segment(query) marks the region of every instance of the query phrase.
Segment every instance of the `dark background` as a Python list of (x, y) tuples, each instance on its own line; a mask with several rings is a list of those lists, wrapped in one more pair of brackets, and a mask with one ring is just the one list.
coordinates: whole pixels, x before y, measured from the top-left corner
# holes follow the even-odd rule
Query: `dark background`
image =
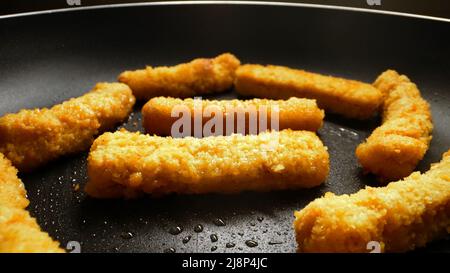
[[(439, 17), (450, 18), (450, 1), (446, 0), (417, 0), (413, 1), (409, 0), (381, 0), (381, 6), (371, 6), (367, 4), (367, 0), (308, 0), (304, 1), (282, 0), (278, 0), (283, 2), (304, 3), (309, 3), (329, 5), (333, 5), (353, 7), (384, 10), (417, 14)], [(0, 1), (0, 15), (24, 12), (43, 10), (65, 8), (72, 7), (66, 3), (75, 1), (73, 0), (8, 0), (4, 1)], [(141, 2), (154, 2), (156, 1), (134, 0), (79, 0), (82, 6), (102, 5), (107, 4)]]

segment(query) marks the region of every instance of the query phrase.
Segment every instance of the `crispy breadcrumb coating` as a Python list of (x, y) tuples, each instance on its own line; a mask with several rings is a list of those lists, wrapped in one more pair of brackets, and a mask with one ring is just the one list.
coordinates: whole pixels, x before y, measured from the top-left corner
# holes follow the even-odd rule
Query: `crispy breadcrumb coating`
[(102, 198), (133, 197), (142, 192), (154, 195), (161, 195), (173, 193), (184, 194), (219, 193), (235, 193), (248, 190), (257, 191), (265, 191), (314, 187), (323, 183), (329, 173), (329, 156), (326, 148), (314, 132), (283, 130), (279, 132), (274, 131), (253, 135), (244, 136), (239, 134), (228, 136), (206, 137), (201, 139), (189, 137), (184, 138), (158, 137), (123, 131), (104, 134), (95, 140), (88, 158), (88, 174), (89, 178), (85, 190), (91, 197)]
[(4, 155), (0, 153), (0, 206), (8, 206), (18, 208), (25, 208), (28, 206), (29, 202), (26, 195), (26, 191), (24, 186), (21, 180), (17, 176), (17, 170), (11, 163)]
[(155, 68), (148, 66), (144, 69), (132, 71), (125, 71), (119, 75), (118, 80), (129, 85), (137, 99), (148, 99), (159, 96), (167, 96), (184, 98), (193, 96), (221, 92), (231, 88), (234, 80), (235, 71), (241, 62), (233, 55), (229, 53), (225, 53), (211, 59), (201, 58), (195, 59), (188, 63), (185, 63), (170, 67), (163, 66)]
[[(180, 117), (176, 116), (172, 117), (172, 112), (176, 107), (185, 106), (189, 109), (191, 117), (191, 135), (194, 135), (194, 108), (198, 112), (203, 110), (202, 127), (212, 118), (206, 114), (205, 109), (212, 109), (221, 113), (223, 118), (220, 122), (223, 126), (223, 133), (227, 134), (227, 116), (232, 115), (231, 123), (234, 128), (233, 132), (237, 134), (237, 115), (235, 112), (245, 113), (241, 116), (245, 117), (245, 133), (249, 134), (250, 122), (250, 115), (254, 115), (255, 129), (262, 128), (259, 124), (259, 117), (266, 117), (267, 129), (274, 129), (271, 125), (272, 110), (277, 111), (274, 107), (278, 107), (279, 130), (286, 129), (317, 131), (322, 125), (325, 112), (317, 107), (315, 100), (292, 98), (285, 100), (268, 100), (264, 99), (240, 100), (202, 100), (198, 107), (194, 99), (179, 99), (163, 97), (158, 97), (152, 99), (144, 105), (142, 110), (143, 118), (143, 126), (149, 134), (154, 134), (166, 136), (171, 135), (172, 126)], [(202, 118), (202, 112), (195, 114)], [(231, 128), (228, 128), (231, 132)]]
[(98, 83), (90, 92), (80, 97), (71, 99), (47, 109), (22, 110), (15, 114), (8, 114), (0, 118), (0, 152), (10, 159), (20, 171), (29, 171), (49, 161), (64, 155), (81, 151), (88, 149), (94, 140), (94, 136), (103, 131), (111, 128), (117, 123), (124, 120), (132, 110), (135, 100), (129, 87), (120, 83)]
[(374, 85), (382, 92), (385, 99), (382, 108), (382, 114), (383, 120), (381, 126), (374, 130), (370, 137), (356, 149), (356, 154), (365, 171), (373, 173), (380, 177), (380, 181), (388, 181), (397, 180), (407, 176), (413, 171), (428, 149), (431, 138), (431, 133), (433, 128), (431, 112), (429, 104), (422, 98), (416, 85), (410, 81), (407, 77), (392, 70), (388, 70), (379, 76)]
[(402, 252), (425, 246), (428, 242), (450, 233), (450, 150), (445, 153), (441, 162), (431, 166), (430, 170), (423, 174), (416, 172), (403, 180), (389, 184), (385, 187), (375, 188), (369, 187), (354, 194), (337, 196), (332, 193), (328, 193), (323, 197), (312, 202), (302, 210), (294, 213), (296, 218), (294, 224), (298, 245), (299, 252), (370, 252), (366, 249), (368, 242), (373, 241), (379, 242), (383, 252)]
[(35, 219), (31, 217), (25, 209), (29, 203), (26, 197), (26, 191), (22, 182), (17, 176), (17, 169), (12, 166), (11, 162), (0, 153), (0, 253), (23, 252), (65, 252), (57, 246), (59, 246), (58, 242), (52, 240), (47, 233), (41, 231)]
[(357, 81), (322, 75), (301, 70), (293, 69), (287, 67), (268, 65), (266, 66), (249, 64), (240, 66), (236, 71), (235, 90), (242, 95), (260, 97), (274, 99), (286, 99), (290, 97), (303, 97), (317, 100), (319, 107), (331, 112), (340, 114), (351, 118), (366, 119), (372, 117), (379, 107), (382, 101), (382, 97), (381, 92), (369, 84)]
[(30, 216), (29, 212), (24, 209), (17, 208), (0, 205), (0, 253), (62, 253), (65, 251), (59, 247), (59, 243), (55, 241), (45, 232), (41, 231), (35, 219)]

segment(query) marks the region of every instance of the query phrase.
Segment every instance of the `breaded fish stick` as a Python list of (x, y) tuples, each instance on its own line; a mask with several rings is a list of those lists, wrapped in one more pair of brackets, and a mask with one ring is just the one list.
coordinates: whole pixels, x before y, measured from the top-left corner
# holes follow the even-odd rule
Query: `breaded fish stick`
[[(279, 121), (278, 126), (279, 130), (286, 129), (316, 131), (322, 126), (324, 115), (323, 110), (319, 109), (315, 101), (307, 99), (291, 98), (288, 100), (276, 100), (256, 99), (241, 101), (243, 100), (201, 100), (201, 102), (191, 99), (180, 99), (161, 97), (157, 97), (152, 99), (144, 105), (142, 110), (143, 118), (143, 126), (149, 134), (154, 134), (166, 136), (171, 135), (172, 126), (179, 119), (178, 115), (172, 115), (172, 112), (179, 107), (186, 107), (189, 111), (191, 119), (191, 135), (194, 135), (195, 115), (198, 115), (202, 128), (212, 119), (212, 115), (208, 115), (208, 111), (215, 111), (221, 114), (221, 118), (220, 123), (223, 128), (221, 128), (224, 135), (238, 132), (238, 114), (242, 117), (243, 128), (246, 134), (252, 132), (250, 123), (253, 123), (255, 133), (275, 128), (271, 125), (272, 117), (272, 111), (276, 111), (274, 122)], [(227, 128), (227, 122), (232, 125)]]
[(356, 154), (365, 171), (378, 175), (381, 181), (388, 181), (397, 180), (407, 176), (413, 171), (428, 149), (431, 138), (431, 134), (433, 127), (431, 113), (429, 104), (422, 98), (416, 85), (410, 81), (407, 77), (392, 70), (388, 70), (379, 76), (374, 84), (383, 94), (385, 98), (382, 108), (383, 112), (382, 114), (383, 120), (381, 126), (374, 130), (370, 137), (356, 149)]
[(332, 193), (327, 193), (324, 197), (317, 199), (295, 214), (296, 219), (294, 223), (299, 252), (369, 252), (366, 245), (372, 241), (379, 242), (382, 252), (402, 252), (425, 246), (428, 242), (450, 233), (450, 150), (444, 154), (441, 162), (431, 166), (430, 170), (423, 174), (416, 172), (403, 180), (389, 184), (385, 187), (376, 188), (368, 187), (354, 194), (337, 196)]
[(159, 96), (167, 96), (184, 98), (198, 95), (222, 92), (232, 87), (236, 69), (240, 66), (240, 61), (232, 54), (226, 53), (211, 59), (202, 58), (196, 59), (190, 62), (170, 67), (161, 66), (153, 68), (148, 66), (144, 69), (132, 71), (125, 71), (119, 75), (118, 80), (123, 83), (129, 85), (137, 99), (148, 99)]
[(65, 251), (59, 248), (59, 243), (55, 241), (45, 232), (41, 231), (35, 219), (31, 217), (29, 213), (24, 209), (4, 206), (0, 205), (0, 253), (62, 253)]
[(25, 209), (29, 203), (26, 197), (26, 192), (22, 182), (17, 176), (17, 169), (12, 166), (11, 162), (0, 153), (0, 253), (21, 252), (65, 252), (58, 247), (59, 243), (51, 239), (47, 233), (41, 231), (34, 218), (33, 219)]
[(340, 114), (350, 118), (366, 119), (372, 117), (379, 107), (382, 101), (382, 97), (381, 92), (369, 84), (357, 81), (322, 75), (301, 70), (293, 69), (287, 67), (270, 65), (266, 66), (249, 64), (240, 66), (236, 72), (235, 88), (237, 92), (243, 95), (260, 97), (272, 99), (286, 99), (290, 97), (303, 97), (317, 100), (319, 107), (331, 112)]
[(22, 171), (29, 171), (43, 164), (60, 156), (81, 151), (88, 149), (94, 140), (94, 136), (103, 131), (112, 128), (115, 124), (124, 120), (132, 110), (135, 100), (129, 87), (120, 83), (99, 83), (88, 93), (80, 97), (68, 100), (49, 109), (22, 110), (15, 114), (8, 114), (0, 118), (0, 152), (10, 159), (17, 168)]
[(26, 195), (26, 191), (24, 186), (21, 180), (17, 176), (17, 170), (11, 163), (4, 155), (0, 153), (0, 206), (8, 206), (18, 208), (25, 208), (28, 206), (29, 202)]
[(103, 134), (93, 144), (88, 159), (88, 173), (89, 179), (85, 189), (88, 195), (98, 198), (134, 197), (143, 192), (157, 196), (171, 193), (186, 194), (219, 193), (235, 193), (248, 190), (261, 191), (306, 188), (317, 186), (324, 182), (329, 172), (329, 156), (326, 148), (314, 132), (283, 130), (279, 132), (274, 131), (253, 135), (240, 135), (209, 137), (199, 139), (190, 137), (182, 138), (161, 137), (145, 135), (123, 131)]

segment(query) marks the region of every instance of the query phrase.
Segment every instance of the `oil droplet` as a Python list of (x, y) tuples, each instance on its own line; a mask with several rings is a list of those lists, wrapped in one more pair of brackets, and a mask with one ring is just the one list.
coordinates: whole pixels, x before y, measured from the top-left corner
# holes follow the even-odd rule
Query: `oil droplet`
[(181, 233), (183, 230), (183, 228), (179, 226), (175, 226), (177, 227), (173, 227), (169, 229), (169, 233), (173, 235), (177, 235)]
[(226, 248), (231, 248), (235, 247), (235, 244), (230, 242), (226, 244)]
[(261, 216), (258, 216), (257, 219), (260, 223), (261, 222), (265, 219)]
[(237, 234), (242, 237), (244, 234), (244, 232), (238, 232)]
[(199, 233), (203, 231), (203, 226), (200, 224), (199, 224), (195, 226), (194, 229), (195, 232)]
[(176, 249), (172, 247), (170, 248), (168, 248), (164, 250), (164, 253), (175, 253), (176, 251)]
[(359, 136), (358, 135), (357, 133), (351, 130), (344, 128), (340, 127), (342, 128), (339, 128), (339, 129), (342, 133), (344, 136), (357, 140)]
[(255, 226), (255, 222), (250, 222), (251, 227), (252, 226)]
[(269, 241), (268, 244), (270, 245), (274, 245), (283, 244), (283, 242), (279, 241)]
[(218, 236), (215, 234), (211, 234), (210, 236), (211, 242), (217, 242), (218, 240)]
[(126, 239), (130, 239), (134, 237), (134, 234), (131, 232), (122, 232), (120, 236), (122, 237), (120, 238)]
[(252, 240), (247, 240), (245, 243), (247, 246), (252, 248), (258, 246), (258, 243), (256, 241)]
[(212, 246), (211, 248), (211, 252), (213, 252), (217, 250), (217, 246)]
[(213, 221), (216, 226), (226, 226), (226, 223), (221, 218), (217, 218)]
[(183, 244), (185, 244), (189, 242), (191, 238), (191, 236), (189, 235), (185, 237), (182, 239)]

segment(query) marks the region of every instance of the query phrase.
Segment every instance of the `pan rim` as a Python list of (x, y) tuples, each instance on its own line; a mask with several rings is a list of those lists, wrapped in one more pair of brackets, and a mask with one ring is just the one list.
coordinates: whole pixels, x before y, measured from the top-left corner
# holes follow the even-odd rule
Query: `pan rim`
[(48, 10), (27, 12), (4, 15), (0, 15), (0, 20), (6, 19), (39, 15), (54, 14), (87, 10), (97, 10), (114, 8), (156, 6), (171, 6), (194, 5), (241, 5), (252, 6), (250, 5), (259, 6), (277, 6), (286, 7), (323, 9), (364, 13), (368, 13), (385, 15), (405, 17), (450, 23), (450, 18), (439, 17), (391, 11), (379, 10), (363, 8), (316, 4), (304, 3), (294, 3), (278, 1), (252, 1), (244, 0), (234, 1), (236, 0), (228, 1), (221, 0), (219, 1), (207, 1), (202, 0), (198, 1), (168, 1), (146, 2), (130, 3), (110, 4), (79, 7), (72, 7)]

